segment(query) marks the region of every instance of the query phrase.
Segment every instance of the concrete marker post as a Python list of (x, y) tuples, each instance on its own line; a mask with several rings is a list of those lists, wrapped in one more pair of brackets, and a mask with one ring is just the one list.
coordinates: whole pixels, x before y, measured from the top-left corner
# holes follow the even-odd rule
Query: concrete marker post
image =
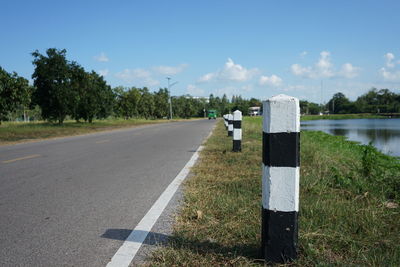
[(263, 256), (267, 262), (285, 263), (297, 258), (298, 228), (300, 161), (300, 116), (299, 99), (284, 95), (277, 95), (263, 102), (263, 167), (262, 190), (262, 242), (261, 246)]
[(226, 130), (228, 129), (228, 121), (227, 116), (229, 115), (226, 114), (222, 117), (224, 118), (224, 122)]
[(240, 152), (241, 150), (242, 131), (241, 127), (242, 117), (242, 112), (238, 110), (237, 110), (233, 112), (233, 152)]
[(233, 136), (233, 116), (232, 114), (228, 114), (228, 137), (231, 136)]

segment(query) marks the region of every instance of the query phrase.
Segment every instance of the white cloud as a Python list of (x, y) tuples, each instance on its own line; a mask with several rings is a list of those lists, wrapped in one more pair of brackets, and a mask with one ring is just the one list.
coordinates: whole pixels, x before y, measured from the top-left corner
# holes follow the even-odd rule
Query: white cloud
[(330, 53), (326, 51), (322, 51), (320, 54), (320, 56), (319, 60), (316, 65), (316, 69), (317, 73), (318, 76), (327, 78), (335, 76), (334, 75), (334, 73), (332, 69), (332, 64), (330, 60)]
[(109, 70), (107, 69), (102, 69), (104, 70), (100, 70), (98, 71), (99, 75), (104, 77), (108, 75), (109, 74)]
[(230, 98), (234, 95), (239, 95), (241, 93), (239, 89), (238, 91), (238, 88), (232, 86), (228, 86), (226, 87), (220, 88), (216, 90), (214, 95), (216, 95), (218, 96), (226, 94), (228, 98)]
[(386, 53), (384, 56), (384, 57), (386, 60), (386, 65), (388, 68), (392, 68), (396, 66), (394, 65), (397, 63), (393, 62), (393, 61), (395, 57), (394, 54), (389, 52), (390, 53)]
[(181, 64), (175, 67), (171, 66), (159, 66), (153, 67), (153, 70), (158, 73), (164, 75), (175, 75), (185, 70), (188, 66), (188, 64)]
[(395, 55), (392, 53), (389, 52), (385, 54), (384, 57), (386, 61), (385, 63), (386, 67), (382, 67), (380, 70), (380, 73), (385, 81), (394, 82), (399, 82), (400, 80), (400, 70), (394, 68), (399, 64), (400, 64), (400, 61), (395, 62), (394, 59), (395, 59)]
[(315, 74), (312, 69), (311, 67), (302, 67), (302, 66), (298, 64), (294, 64), (291, 66), (291, 70), (294, 75), (303, 77), (308, 78), (314, 78)]
[(152, 78), (151, 73), (148, 71), (144, 69), (136, 68), (138, 69), (126, 69), (121, 72), (117, 73), (116, 74), (115, 76), (120, 79), (124, 81), (124, 82), (131, 83), (135, 82), (136, 83), (141, 83), (142, 85), (149, 86), (155, 86), (159, 84), (160, 82)]
[(299, 91), (306, 89), (304, 85), (289, 85), (287, 86), (282, 90), (287, 92), (292, 91), (297, 91), (301, 90)]
[(253, 86), (251, 85), (245, 85), (241, 87), (242, 90), (246, 92), (251, 92), (253, 90)]
[(214, 80), (233, 81), (238, 82), (242, 82), (246, 81), (250, 79), (259, 72), (256, 68), (251, 69), (247, 69), (242, 66), (238, 64), (235, 64), (231, 58), (228, 58), (227, 62), (225, 63), (223, 68), (222, 69), (215, 72), (206, 74), (202, 76), (199, 80), (199, 82), (208, 82)]
[(342, 67), (340, 71), (336, 72), (333, 65), (331, 61), (330, 52), (326, 51), (322, 51), (318, 60), (313, 67), (309, 66), (308, 67), (304, 67), (298, 64), (291, 64), (291, 70), (294, 75), (299, 76), (306, 78), (318, 79), (323, 78), (330, 78), (338, 76), (348, 78), (353, 78), (357, 76), (360, 68), (354, 66), (349, 63), (345, 63)]
[(343, 64), (341, 69), (339, 73), (339, 75), (349, 79), (358, 76), (360, 68), (356, 67), (349, 63), (344, 63), (346, 64)]
[(99, 62), (108, 62), (109, 60), (109, 59), (104, 52), (101, 52), (100, 55), (98, 55), (94, 56), (94, 59)]
[(281, 85), (282, 85), (283, 79), (276, 75), (271, 75), (270, 77), (266, 76), (261, 76), (259, 80), (259, 84), (262, 85), (268, 85), (272, 86), (277, 87)]
[(400, 81), (400, 72), (399, 70), (395, 71), (391, 71), (384, 68), (384, 67), (382, 68), (381, 68), (380, 72), (382, 76), (385, 81)]
[(191, 95), (192, 96), (204, 96), (205, 91), (202, 89), (195, 86), (196, 85), (189, 84), (187, 87), (187, 93)]
[(215, 74), (213, 73), (209, 73), (207, 74), (206, 74), (199, 78), (199, 82), (207, 82), (212, 80), (215, 76)]
[(304, 51), (300, 53), (300, 57), (303, 58), (309, 53), (306, 51)]

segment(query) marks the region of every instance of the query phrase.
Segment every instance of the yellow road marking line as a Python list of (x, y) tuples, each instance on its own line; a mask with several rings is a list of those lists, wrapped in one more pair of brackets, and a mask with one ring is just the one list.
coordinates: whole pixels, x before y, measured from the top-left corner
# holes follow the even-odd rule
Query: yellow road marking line
[(94, 143), (99, 144), (108, 142), (111, 140), (103, 140), (99, 141), (97, 141)]
[(38, 157), (42, 156), (39, 154), (35, 154), (27, 156), (14, 159), (3, 161), (1, 162), (4, 163), (10, 163), (21, 160), (29, 159)]

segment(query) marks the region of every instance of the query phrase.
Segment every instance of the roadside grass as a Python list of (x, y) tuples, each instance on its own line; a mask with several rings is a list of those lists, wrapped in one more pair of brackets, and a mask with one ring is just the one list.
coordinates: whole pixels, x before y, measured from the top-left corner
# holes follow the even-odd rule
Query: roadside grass
[(353, 119), (385, 119), (390, 118), (387, 116), (374, 114), (364, 113), (362, 114), (340, 114), (320, 115), (302, 115), (301, 118), (302, 121), (315, 120), (334, 120)]
[(108, 119), (104, 120), (96, 120), (92, 123), (79, 122), (71, 121), (67, 121), (62, 124), (52, 123), (40, 121), (41, 122), (31, 122), (27, 123), (21, 122), (3, 122), (0, 126), (0, 145), (15, 143), (23, 141), (68, 136), (84, 134), (121, 128), (131, 127), (149, 124), (162, 123), (171, 122), (168, 120), (156, 120), (134, 119), (125, 120), (123, 119)]
[[(320, 132), (301, 132), (301, 173), (299, 257), (291, 266), (339, 265), (376, 266), (400, 266), (400, 210), (398, 206), (400, 199), (400, 165), (398, 159), (381, 154), (371, 146), (365, 146)], [(245, 117), (243, 121), (242, 153), (232, 153), (232, 141), (228, 136), (221, 120), (202, 151), (200, 160), (193, 169), (193, 175), (185, 184), (185, 193), (183, 206), (177, 218), (168, 246), (155, 250), (148, 266), (258, 266), (264, 264), (259, 255), (261, 226), (261, 175), (262, 125), (261, 118)]]

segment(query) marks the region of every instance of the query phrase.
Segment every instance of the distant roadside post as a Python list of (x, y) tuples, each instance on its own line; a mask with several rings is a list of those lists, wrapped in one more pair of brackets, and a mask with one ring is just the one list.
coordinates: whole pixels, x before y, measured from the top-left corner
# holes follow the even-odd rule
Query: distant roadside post
[(228, 116), (228, 136), (233, 136), (233, 115), (231, 114), (226, 115)]
[(227, 116), (228, 116), (227, 114), (223, 115), (224, 121), (224, 122), (226, 130), (228, 129), (228, 120)]
[(237, 110), (233, 112), (233, 152), (240, 152), (241, 150), (242, 131), (241, 127), (242, 119), (242, 112), (238, 110)]
[(263, 256), (267, 262), (285, 263), (297, 259), (299, 194), (300, 136), (300, 116), (299, 99), (284, 95), (277, 95), (263, 102), (263, 148), (262, 207), (262, 242), (261, 247)]

